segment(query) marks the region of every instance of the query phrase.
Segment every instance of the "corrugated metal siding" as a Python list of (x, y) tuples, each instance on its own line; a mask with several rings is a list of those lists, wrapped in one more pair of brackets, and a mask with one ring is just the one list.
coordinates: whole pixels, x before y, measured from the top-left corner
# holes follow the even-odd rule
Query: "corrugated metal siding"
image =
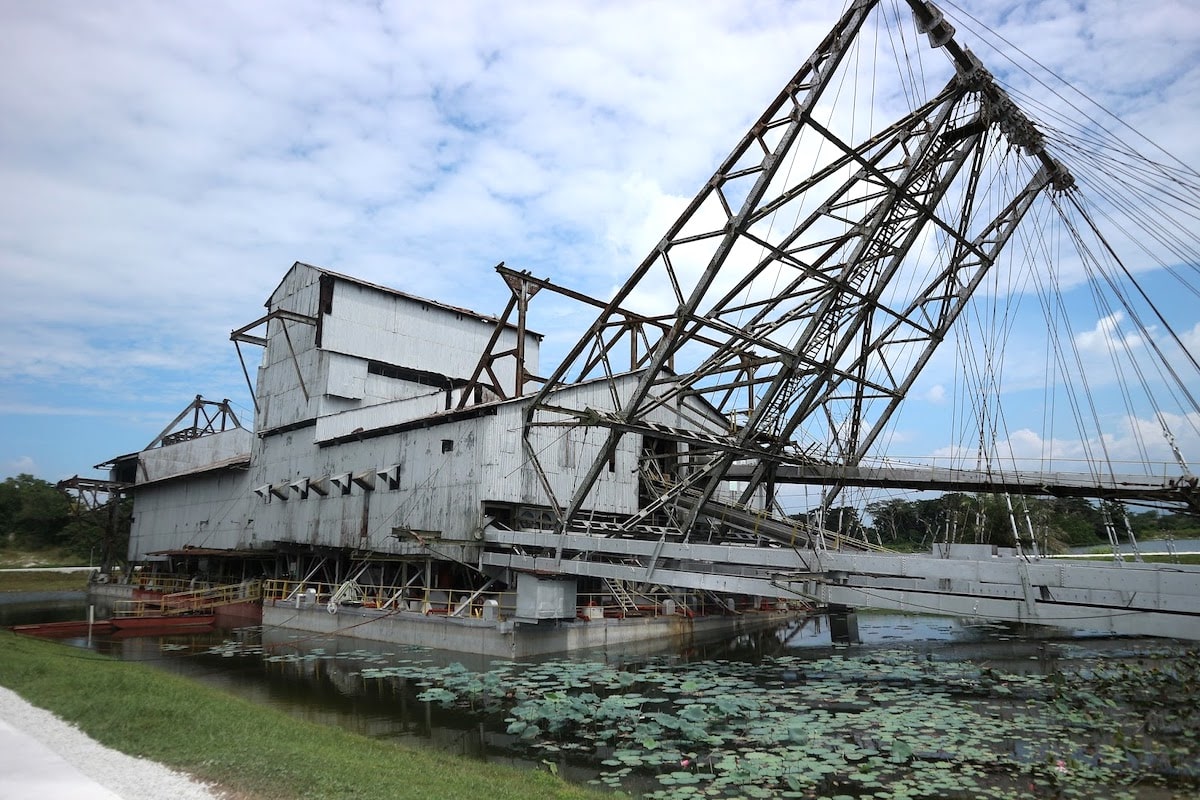
[[(551, 504), (528, 458), (520, 436), (524, 415), (524, 402), (501, 405), (488, 430), (488, 445), (484, 452), (481, 500), (543, 505)], [(565, 502), (575, 492), (581, 472), (586, 471), (600, 455), (607, 431), (600, 429), (563, 427), (534, 427), (530, 433), (530, 442), (558, 502)], [(619, 441), (612, 470), (601, 473), (591, 493), (588, 509), (608, 513), (633, 513), (637, 507), (637, 457), (640, 446), (640, 437), (628, 434)], [(554, 394), (549, 402), (571, 407), (604, 409), (613, 407), (612, 395), (605, 384), (569, 387)]]
[[(411, 299), (389, 295), (364, 287), (342, 282), (337, 285), (332, 314), (325, 319), (322, 347), (332, 351), (463, 379), (470, 377), (493, 330), (493, 325), (473, 317)], [(538, 350), (537, 337), (526, 336), (527, 369), (536, 373)], [(507, 386), (511, 387), (514, 373), (512, 359), (506, 359), (495, 366)], [(507, 329), (501, 337), (501, 350), (515, 346), (515, 332)]]
[(317, 442), (325, 441), (358, 432), (368, 432), (406, 421), (430, 416), (444, 410), (445, 397), (441, 392), (343, 412), (334, 415), (321, 417), (317, 421), (315, 438)]
[[(315, 347), (316, 329), (314, 325), (273, 320), (267, 326), (267, 345), (257, 377), (256, 393), (259, 403), (255, 426), (256, 430), (263, 431), (315, 417), (326, 382), (326, 365)], [(283, 309), (316, 317), (319, 298), (319, 271), (305, 265), (296, 265), (288, 273), (269, 301), (270, 310)], [(297, 373), (297, 365), (305, 383), (302, 388)]]
[(145, 451), (139, 453), (138, 483), (154, 481), (185, 473), (241, 455), (250, 453), (254, 436), (247, 430), (238, 428), (207, 436)]
[(144, 560), (147, 553), (191, 546), (226, 548), (256, 545), (250, 492), (246, 472), (226, 472), (196, 476), (159, 485), (140, 488), (135, 495), (135, 509), (130, 538), (129, 559), (137, 561)]
[(320, 404), (321, 380), (321, 360), (316, 350), (297, 352), (297, 362), (304, 377), (305, 385), (301, 387), (294, 365), (289, 356), (288, 360), (272, 364), (260, 370), (256, 395), (259, 402), (259, 411), (255, 429), (265, 431), (315, 417)]
[(363, 360), (349, 357), (335, 353), (327, 353), (326, 357), (328, 362), (326, 383), (324, 389), (324, 394), (331, 395), (341, 398), (361, 400), (365, 396), (367, 373), (367, 363)]
[[(449, 541), (472, 542), (483, 501), (538, 504), (549, 503), (520, 441), (524, 402), (497, 405), (494, 414), (328, 447), (315, 447), (311, 428), (260, 439), (248, 475), (237, 481), (183, 480), (155, 489), (149, 501), (138, 498), (136, 553), (200, 544), (215, 547), (251, 546), (269, 541), (291, 541), (342, 547), (365, 547), (397, 553), (418, 541), (406, 533), (396, 540), (393, 529), (409, 529)], [(600, 453), (606, 431), (545, 427), (532, 430), (531, 440), (560, 503), (573, 494), (580, 475)], [(587, 507), (609, 513), (634, 513), (637, 503), (637, 473), (641, 436), (630, 434), (620, 440), (613, 469), (601, 472)], [(577, 407), (601, 407), (612, 403), (606, 386), (573, 387), (557, 394), (553, 401)], [(348, 495), (331, 484), (325, 497), (312, 490), (304, 499), (297, 489), (305, 479), (329, 481), (345, 476), (364, 476), (372, 491), (350, 481)], [(320, 420), (320, 426), (368, 422), (371, 415), (388, 411), (380, 406)], [(673, 411), (665, 409), (655, 417), (667, 424), (678, 424)], [(328, 433), (332, 427), (319, 427), (319, 433)]]
[[(260, 487), (289, 485), (302, 479), (314, 479), (369, 473), (375, 477), (372, 492), (353, 482), (348, 495), (333, 486), (325, 497), (311, 490), (305, 500), (294, 490), (287, 493), (287, 501), (266, 491), (257, 501), (256, 524), (259, 538), (297, 541), (338, 546), (366, 546), (391, 552), (399, 548), (391, 529), (406, 527), (421, 531), (435, 531), (447, 539), (470, 540), (479, 524), (479, 420), (470, 420), (316, 450), (301, 439), (300, 431), (272, 438), (252, 467), (251, 485)], [(399, 480), (394, 489), (376, 474), (396, 466)], [(452, 450), (443, 453), (442, 440), (453, 442)]]

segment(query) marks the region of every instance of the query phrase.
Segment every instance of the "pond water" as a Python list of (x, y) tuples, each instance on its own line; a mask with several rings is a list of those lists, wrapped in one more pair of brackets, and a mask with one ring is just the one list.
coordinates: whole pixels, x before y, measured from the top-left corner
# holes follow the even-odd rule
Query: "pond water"
[[(1176, 539), (1170, 540), (1158, 539), (1140, 540), (1135, 548), (1143, 554), (1190, 553), (1200, 552), (1200, 539)], [(1098, 546), (1076, 547), (1070, 549), (1071, 553), (1082, 554), (1094, 552), (1100, 554), (1111, 553), (1111, 548)], [(1122, 553), (1131, 554), (1135, 552), (1134, 545), (1127, 543), (1121, 543), (1118, 548)]]
[[(344, 637), (255, 628), (153, 637), (96, 636), (89, 646), (118, 658), (151, 664), (311, 721), (343, 727), (367, 736), (528, 768), (551, 770), (577, 782), (594, 782), (647, 798), (752, 797), (831, 797), (880, 800), (926, 797), (1116, 797), (1141, 799), (1198, 796), (1200, 711), (1196, 700), (1200, 658), (1185, 644), (1159, 640), (1026, 632), (941, 618), (860, 613), (860, 645), (832, 643), (827, 620), (815, 616), (718, 644), (652, 655), (592, 652), (559, 659), (516, 663)], [(13, 612), (0, 607), (0, 624), (17, 624)]]

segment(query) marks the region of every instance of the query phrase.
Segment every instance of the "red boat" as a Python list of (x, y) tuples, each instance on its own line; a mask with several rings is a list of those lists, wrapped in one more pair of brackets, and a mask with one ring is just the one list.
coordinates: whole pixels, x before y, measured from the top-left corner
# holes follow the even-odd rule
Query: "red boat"
[(213, 614), (205, 615), (163, 615), (115, 617), (110, 620), (113, 626), (120, 631), (161, 632), (172, 632), (212, 628), (217, 617)]
[[(62, 621), (64, 622), (37, 623), (17, 625), (10, 628), (13, 632), (27, 635), (49, 637), (69, 637), (87, 635), (89, 631), (89, 623), (85, 621)], [(92, 623), (90, 627), (92, 633), (103, 634), (109, 633), (115, 629), (110, 620), (99, 620)]]

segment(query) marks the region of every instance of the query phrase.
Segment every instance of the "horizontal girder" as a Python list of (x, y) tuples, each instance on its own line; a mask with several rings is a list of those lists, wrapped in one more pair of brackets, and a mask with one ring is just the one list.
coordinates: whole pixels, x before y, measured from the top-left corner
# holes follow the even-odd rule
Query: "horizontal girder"
[(794, 596), (839, 605), (882, 608), (973, 618), (1200, 640), (1200, 566), (1115, 562), (1083, 562), (1049, 558), (1031, 559), (994, 553), (990, 547), (966, 546), (951, 552), (951, 558), (932, 554), (858, 553), (775, 546), (713, 545), (577, 533), (561, 534), (543, 531), (511, 531), (488, 527), (483, 534), (489, 550), (480, 556), (484, 565), (548, 575), (583, 576), (640, 582), (646, 579), (646, 562), (657, 560), (652, 582), (661, 585), (772, 597)]
[[(1014, 470), (995, 472), (935, 467), (880, 467), (812, 463), (808, 464), (783, 464), (775, 467), (772, 476), (777, 484), (818, 484), (878, 488), (948, 491), (974, 493), (1002, 493), (1174, 503), (1188, 503), (1197, 490), (1196, 479), (1190, 476), (1174, 478), (1128, 475), (1095, 476), (1090, 474), (1057, 472), (1051, 473)], [(727, 479), (736, 481), (754, 474), (757, 464), (742, 463), (733, 465), (725, 474)]]

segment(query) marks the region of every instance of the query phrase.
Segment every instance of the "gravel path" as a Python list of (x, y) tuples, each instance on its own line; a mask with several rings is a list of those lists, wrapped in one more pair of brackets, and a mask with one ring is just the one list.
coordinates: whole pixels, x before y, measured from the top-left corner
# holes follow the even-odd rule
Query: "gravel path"
[(220, 800), (222, 795), (183, 774), (152, 761), (133, 757), (105, 747), (49, 712), (31, 705), (7, 688), (0, 687), (0, 784), (0, 800), (41, 800), (60, 797), (93, 800)]

